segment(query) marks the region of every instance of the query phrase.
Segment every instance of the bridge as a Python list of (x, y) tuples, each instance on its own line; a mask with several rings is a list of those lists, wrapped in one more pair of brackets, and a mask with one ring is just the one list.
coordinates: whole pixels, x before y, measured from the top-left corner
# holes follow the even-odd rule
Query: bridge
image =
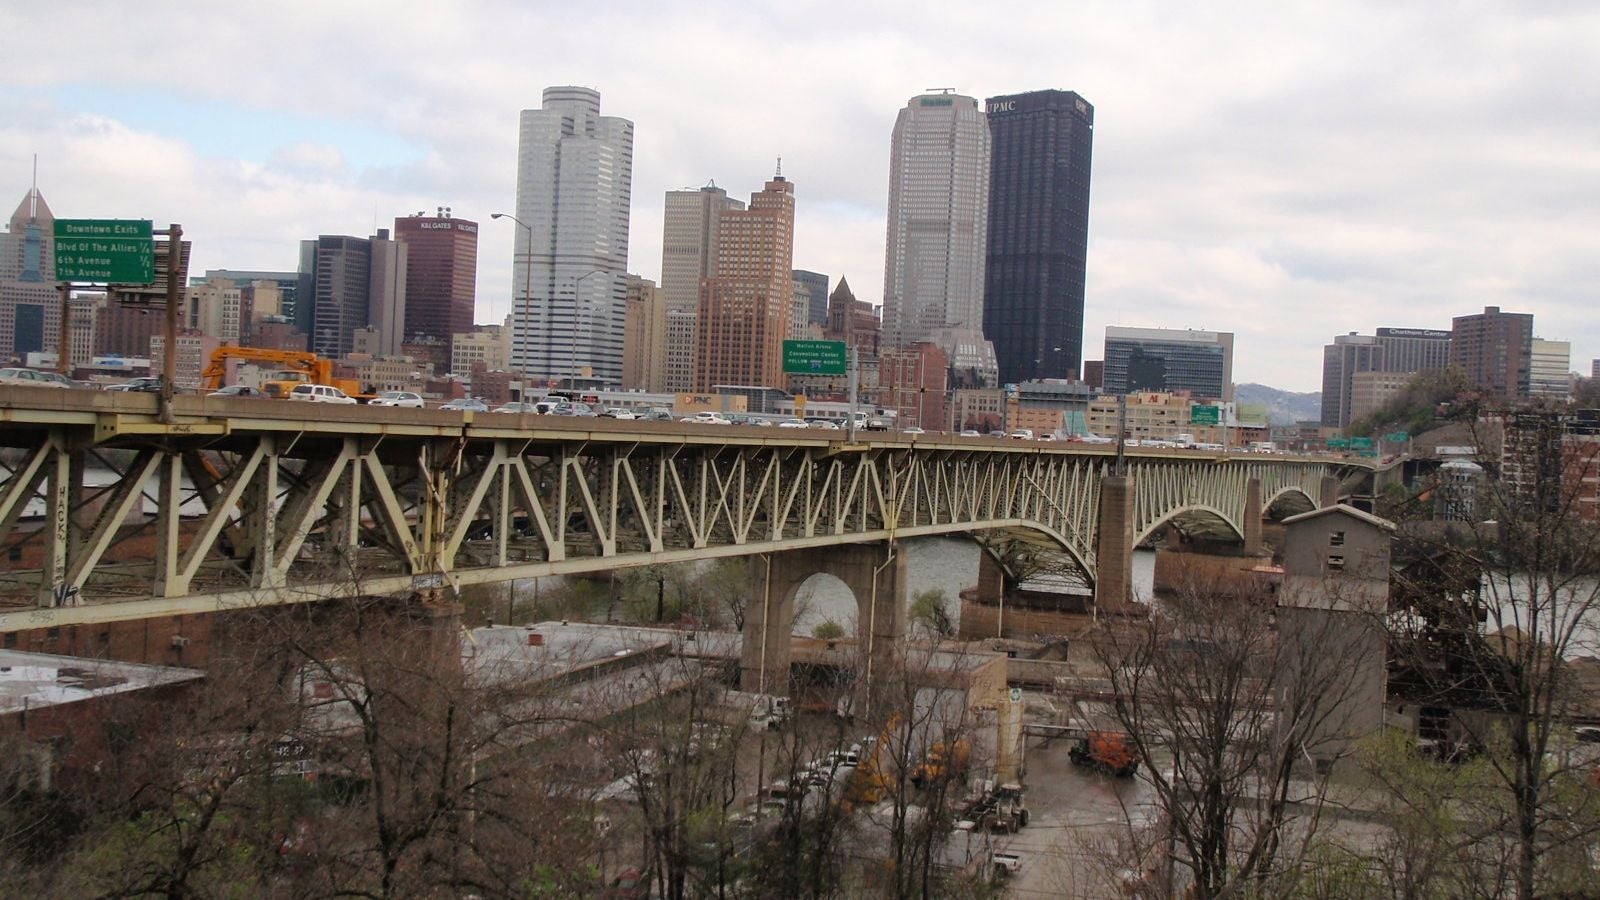
[(1257, 542), (1264, 510), (1307, 510), (1370, 482), (1370, 465), (1332, 459), (1132, 449), (1119, 472), (1115, 448), (1092, 445), (869, 434), (851, 443), (844, 433), (195, 397), (175, 397), (174, 415), (162, 422), (154, 395), (0, 387), (0, 560), (0, 632), (312, 601), (332, 597), (446, 591), (466, 585), (734, 555), (762, 555), (757, 577), (765, 624), (787, 635), (783, 598), (771, 601), (817, 571), (834, 571), (856, 591), (866, 621), (881, 622), (884, 637), (899, 637), (903, 609), (878, 615), (879, 599), (903, 594), (894, 549), (900, 539), (928, 535), (969, 534), (1015, 579), (1045, 570), (1071, 575), (1107, 604), (1127, 597), (1132, 548), (1165, 524)]

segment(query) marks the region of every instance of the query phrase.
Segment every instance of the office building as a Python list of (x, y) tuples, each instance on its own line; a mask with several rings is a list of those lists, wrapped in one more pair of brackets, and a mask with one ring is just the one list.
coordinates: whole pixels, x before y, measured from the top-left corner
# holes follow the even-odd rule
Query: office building
[(627, 119), (600, 115), (600, 93), (587, 87), (547, 87), (540, 110), (524, 110), (520, 115), (513, 302), (512, 366), (532, 376), (585, 376), (614, 384), (621, 379), (634, 125)]
[(665, 197), (661, 278), (660, 288), (667, 315), (675, 318), (667, 330), (667, 362), (665, 372), (665, 389), (674, 392), (689, 391), (693, 385), (700, 293), (703, 282), (715, 273), (719, 218), (724, 211), (744, 209), (744, 202), (729, 196), (712, 182), (699, 189), (668, 191)]
[(1378, 345), (1376, 337), (1352, 333), (1336, 336), (1333, 343), (1324, 347), (1323, 374), (1321, 397), (1321, 425), (1332, 428), (1345, 428), (1352, 419), (1352, 402), (1353, 378), (1356, 374), (1381, 370), (1383, 348)]
[(1187, 392), (1196, 398), (1232, 400), (1232, 371), (1234, 334), (1222, 332), (1108, 326), (1106, 330), (1103, 379), (1105, 392), (1112, 394), (1126, 394), (1143, 391), (1164, 393)]
[(353, 351), (355, 330), (368, 327), (376, 332), (374, 347), (384, 355), (400, 352), (405, 304), (406, 246), (390, 239), (388, 229), (379, 229), (375, 237), (325, 236), (302, 242), (302, 264), (310, 275), (311, 351), (335, 360)]
[(797, 269), (790, 274), (798, 290), (803, 290), (808, 297), (805, 321), (826, 329), (828, 314), (829, 275)]
[(622, 380), (623, 390), (664, 391), (667, 347), (667, 311), (660, 288), (651, 280), (628, 275), (624, 329), (624, 362)]
[[(1390, 386), (1398, 383), (1402, 386), (1411, 379), (1391, 377), (1398, 375), (1411, 376), (1418, 372), (1444, 370), (1449, 364), (1450, 332), (1430, 329), (1386, 327), (1377, 329), (1375, 335), (1360, 335), (1354, 332), (1336, 337), (1333, 343), (1325, 346), (1320, 421), (1323, 426), (1341, 429), (1366, 413), (1354, 411), (1358, 404), (1369, 413), (1374, 402), (1381, 404)], [(1355, 379), (1366, 373), (1377, 373), (1386, 377), (1367, 379), (1360, 389), (1364, 395), (1360, 405), (1354, 401)]]
[(59, 335), (59, 300), (55, 283), (54, 246), (54, 215), (37, 188), (33, 187), (26, 194), (10, 219), (8, 232), (0, 238), (0, 365), (23, 359), (28, 353), (55, 349)]
[(896, 428), (919, 427), (929, 431), (944, 431), (948, 426), (949, 415), (947, 407), (949, 361), (942, 348), (932, 342), (923, 341), (904, 348), (884, 350), (880, 356), (878, 368), (878, 406), (895, 411)]
[(1413, 373), (1425, 371), (1441, 371), (1448, 367), (1450, 356), (1450, 331), (1413, 328), (1381, 327), (1376, 330), (1376, 343), (1381, 350), (1380, 371), (1392, 373)]
[(438, 216), (417, 215), (395, 219), (395, 240), (407, 245), (406, 298), (403, 334), (406, 341), (426, 337), (448, 342), (453, 335), (472, 332), (474, 320), (479, 228), (476, 222), (450, 216), (448, 210), (441, 209)]
[(1529, 392), (1533, 319), (1532, 314), (1504, 313), (1497, 307), (1486, 307), (1482, 314), (1454, 317), (1451, 335), (1451, 365), (1461, 370), (1470, 386), (1492, 398), (1505, 402), (1515, 402), (1526, 398)]
[(702, 283), (694, 364), (694, 391), (708, 391), (719, 385), (782, 387), (782, 342), (788, 337), (794, 291), (791, 273), (795, 206), (794, 185), (778, 172), (751, 200), (747, 210), (723, 210), (718, 217), (714, 274)]
[(994, 344), (1001, 382), (1012, 383), (1038, 378), (1077, 378), (1082, 358), (1087, 239), (1094, 108), (1081, 96), (1069, 91), (1049, 90), (990, 98), (986, 105), (992, 139), (987, 251), (982, 333)]
[(1571, 343), (1566, 341), (1553, 341), (1536, 338), (1531, 341), (1530, 354), (1529, 396), (1564, 401), (1570, 397), (1572, 385), (1571, 364)]
[(1342, 429), (1348, 427), (1349, 423), (1369, 416), (1400, 395), (1415, 376), (1415, 373), (1400, 373), (1380, 371), (1363, 371), (1353, 373), (1348, 380), (1349, 394), (1347, 400), (1347, 410), (1346, 421), (1337, 426)]
[(977, 99), (946, 92), (914, 96), (899, 113), (892, 133), (885, 270), (883, 327), (888, 347), (903, 347), (928, 339), (935, 331), (948, 328), (982, 329), (990, 169), (990, 128)]
[[(277, 288), (276, 301), (277, 309), (270, 315), (286, 317), (292, 321), (296, 318), (302, 286), (309, 298), (311, 280), (310, 275), (299, 272), (252, 270), (209, 269), (201, 276), (191, 278), (191, 285), (196, 286), (207, 284), (216, 279), (225, 279), (238, 286), (243, 290), (247, 287), (256, 288), (260, 283), (267, 282)], [(309, 318), (300, 331), (309, 333), (310, 322)], [(267, 315), (258, 308), (257, 316)], [(304, 311), (310, 313), (309, 300)], [(248, 296), (243, 299), (248, 302)]]
[(480, 325), (470, 332), (453, 334), (450, 373), (458, 377), (467, 377), (472, 374), (475, 365), (480, 365), (487, 371), (506, 371), (509, 367), (509, 325)]

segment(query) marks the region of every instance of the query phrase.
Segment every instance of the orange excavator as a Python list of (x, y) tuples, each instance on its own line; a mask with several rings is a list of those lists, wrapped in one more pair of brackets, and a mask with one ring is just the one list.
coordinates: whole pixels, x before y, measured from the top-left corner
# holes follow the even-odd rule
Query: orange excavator
[(285, 399), (297, 384), (307, 383), (333, 386), (358, 399), (364, 399), (360, 384), (352, 379), (333, 378), (333, 362), (309, 352), (233, 346), (221, 346), (214, 351), (206, 368), (202, 373), (201, 386), (204, 391), (215, 391), (224, 384), (228, 360), (237, 360), (248, 362), (277, 364), (283, 368), (262, 384), (262, 391), (270, 397)]

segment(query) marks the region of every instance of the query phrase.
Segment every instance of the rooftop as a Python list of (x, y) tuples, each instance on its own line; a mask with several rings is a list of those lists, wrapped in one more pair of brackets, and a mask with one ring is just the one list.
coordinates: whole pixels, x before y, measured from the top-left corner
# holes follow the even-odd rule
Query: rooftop
[(204, 677), (203, 673), (195, 670), (8, 650), (0, 650), (0, 715), (81, 701), (109, 695), (198, 680)]

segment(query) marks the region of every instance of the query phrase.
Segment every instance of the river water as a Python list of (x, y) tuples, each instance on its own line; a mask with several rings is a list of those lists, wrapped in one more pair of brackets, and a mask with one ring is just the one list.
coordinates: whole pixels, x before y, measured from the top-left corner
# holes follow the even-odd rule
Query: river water
[[(923, 590), (939, 589), (945, 592), (952, 621), (959, 622), (959, 592), (977, 583), (980, 548), (970, 540), (948, 537), (928, 537), (904, 540), (900, 543), (907, 555), (908, 587), (907, 600)], [(858, 606), (853, 596), (843, 583), (830, 576), (817, 575), (803, 585), (797, 598), (797, 613), (794, 628), (795, 633), (808, 634), (822, 621), (830, 619), (846, 626), (847, 631), (853, 631), (858, 617)], [(1133, 589), (1140, 598), (1148, 598), (1153, 591), (1154, 551), (1136, 551), (1133, 564)]]

